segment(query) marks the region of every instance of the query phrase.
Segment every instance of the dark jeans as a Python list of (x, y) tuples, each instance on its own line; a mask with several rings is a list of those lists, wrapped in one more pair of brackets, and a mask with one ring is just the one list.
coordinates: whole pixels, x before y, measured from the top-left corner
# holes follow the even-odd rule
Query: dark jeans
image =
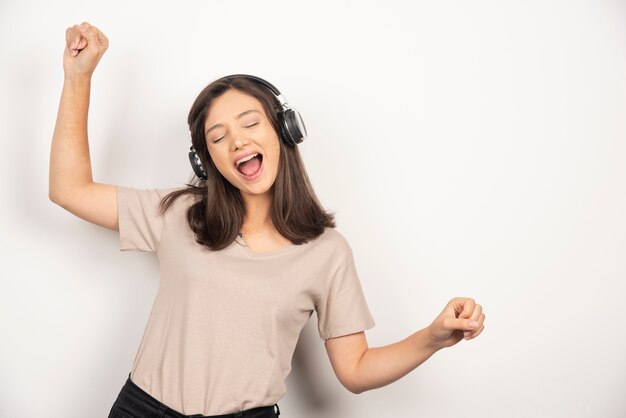
[(280, 410), (277, 405), (259, 407), (233, 413), (218, 415), (205, 416), (200, 414), (186, 415), (170, 408), (156, 399), (136, 385), (131, 379), (129, 374), (128, 379), (122, 388), (109, 414), (108, 418), (188, 418), (192, 417), (197, 418), (233, 418), (237, 417), (258, 418), (277, 418), (280, 414)]

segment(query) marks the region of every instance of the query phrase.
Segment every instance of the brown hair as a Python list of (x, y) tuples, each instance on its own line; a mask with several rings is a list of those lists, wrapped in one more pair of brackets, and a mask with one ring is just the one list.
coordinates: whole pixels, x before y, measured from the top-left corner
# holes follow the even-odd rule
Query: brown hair
[(212, 101), (230, 89), (235, 89), (258, 99), (279, 138), (280, 144), (280, 154), (277, 175), (273, 186), (273, 197), (270, 211), (272, 223), (278, 232), (294, 244), (299, 245), (317, 237), (323, 233), (326, 227), (335, 228), (334, 213), (325, 211), (316, 196), (297, 147), (288, 145), (281, 140), (278, 113), (282, 108), (279, 101), (268, 88), (240, 75), (216, 80), (205, 87), (195, 100), (188, 115), (188, 121), (193, 146), (201, 161), (208, 178), (204, 180), (196, 177), (186, 188), (169, 193), (161, 202), (159, 213), (163, 214), (177, 198), (183, 195), (193, 195), (197, 199), (187, 210), (186, 214), (189, 226), (196, 236), (196, 242), (216, 251), (225, 248), (234, 241), (242, 226), (246, 208), (239, 189), (231, 184), (219, 171), (213, 162), (207, 149), (204, 126)]

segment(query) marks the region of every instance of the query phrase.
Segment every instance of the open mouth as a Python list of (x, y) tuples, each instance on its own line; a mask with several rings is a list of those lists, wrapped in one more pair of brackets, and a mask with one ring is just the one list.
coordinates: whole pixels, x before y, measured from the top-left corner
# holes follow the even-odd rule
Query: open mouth
[(263, 156), (259, 153), (254, 157), (240, 164), (236, 167), (238, 172), (243, 176), (248, 179), (256, 178), (260, 174), (262, 166)]

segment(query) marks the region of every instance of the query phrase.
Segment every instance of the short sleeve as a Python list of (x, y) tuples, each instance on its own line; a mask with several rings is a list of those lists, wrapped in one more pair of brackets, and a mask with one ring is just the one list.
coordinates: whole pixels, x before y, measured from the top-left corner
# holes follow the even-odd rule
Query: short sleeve
[(336, 270), (330, 279), (325, 293), (315, 306), (318, 320), (318, 329), (319, 335), (322, 340), (354, 333), (369, 329), (375, 326), (375, 322), (369, 310), (357, 272), (351, 250), (348, 257)]
[(160, 241), (164, 226), (164, 217), (158, 213), (161, 200), (165, 195), (164, 190), (158, 189), (138, 189), (130, 187), (117, 186), (117, 203), (119, 230), (119, 237), (120, 251), (131, 250), (135, 250), (151, 252), (156, 252)]

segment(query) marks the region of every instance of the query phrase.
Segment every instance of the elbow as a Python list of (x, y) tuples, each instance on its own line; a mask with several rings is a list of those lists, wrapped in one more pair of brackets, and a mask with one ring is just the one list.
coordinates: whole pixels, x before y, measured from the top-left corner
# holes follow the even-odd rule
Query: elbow
[(48, 194), (49, 200), (53, 202), (58, 204), (59, 200), (58, 195), (59, 195), (59, 191), (57, 186), (51, 180), (49, 181)]
[(62, 188), (57, 186), (52, 186), (52, 184), (49, 188), (48, 194), (49, 200), (56, 204), (60, 206), (65, 207), (64, 205), (66, 198), (72, 191), (66, 187)]
[(61, 200), (58, 196), (58, 194), (53, 193), (50, 189), (49, 192), (48, 196), (50, 201), (60, 206), (63, 206), (61, 202)]
[(54, 203), (56, 203), (58, 204), (58, 202), (56, 197), (57, 196), (53, 194), (50, 190), (48, 196), (50, 201)]
[(366, 391), (368, 389), (360, 385), (351, 382), (347, 382), (342, 385), (349, 391), (354, 394), (359, 394)]
[(357, 395), (362, 393), (366, 391), (366, 389), (358, 388), (348, 388), (348, 390), (352, 393)]
[(49, 200), (60, 207), (66, 210), (68, 210), (67, 201), (60, 195), (49, 192)]

